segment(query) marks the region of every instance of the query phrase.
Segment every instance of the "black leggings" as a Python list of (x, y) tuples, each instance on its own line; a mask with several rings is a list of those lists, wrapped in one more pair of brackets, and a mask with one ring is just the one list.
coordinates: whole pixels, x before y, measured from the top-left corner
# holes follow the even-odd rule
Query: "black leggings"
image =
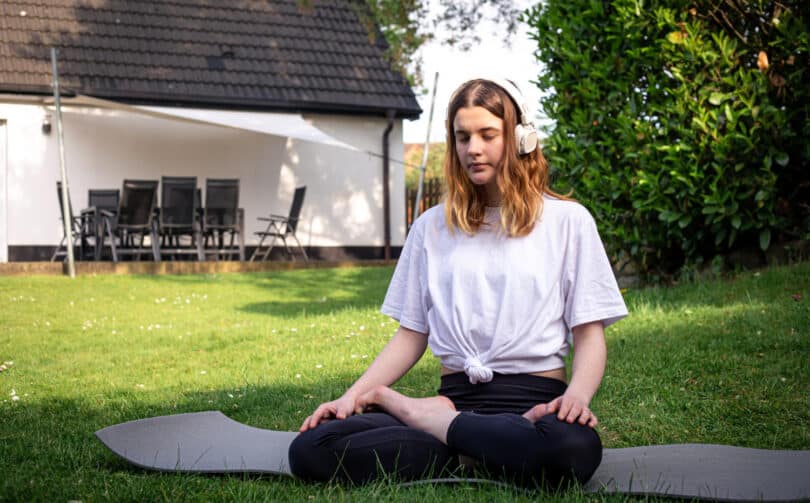
[(344, 420), (333, 420), (300, 434), (290, 446), (289, 459), (292, 472), (302, 479), (320, 481), (335, 479), (360, 483), (368, 482), (384, 474), (390, 474), (401, 480), (411, 480), (439, 475), (457, 469), (459, 453), (474, 458), (491, 475), (526, 485), (543, 484), (553, 486), (575, 479), (582, 483), (589, 479), (601, 461), (602, 447), (599, 437), (592, 428), (557, 420), (556, 415), (546, 415), (533, 425), (520, 415), (536, 404), (549, 402), (565, 391), (566, 385), (559, 380), (529, 375), (495, 375), (492, 382), (472, 385), (464, 373), (442, 376), (439, 393), (451, 399), (460, 413), (449, 426), (446, 445), (428, 433), (406, 426), (396, 418), (385, 413), (370, 413), (352, 416)]

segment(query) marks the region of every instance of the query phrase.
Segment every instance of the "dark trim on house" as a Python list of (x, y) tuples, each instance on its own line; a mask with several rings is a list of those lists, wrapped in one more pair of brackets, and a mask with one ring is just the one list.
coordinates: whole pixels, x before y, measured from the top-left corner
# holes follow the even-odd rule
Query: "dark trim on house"
[[(384, 246), (342, 246), (338, 247), (305, 247), (310, 260), (325, 261), (331, 261), (380, 260), (384, 259)], [(9, 245), (8, 250), (8, 262), (28, 262), (49, 261), (56, 246), (38, 245)], [(274, 247), (268, 259), (272, 261), (288, 261), (289, 259), (283, 247)], [(401, 246), (391, 247), (392, 258), (398, 258), (402, 248)], [(249, 258), (253, 252), (255, 246), (246, 246), (246, 257)], [(293, 250), (297, 261), (303, 260), (297, 250)], [(79, 251), (77, 247), (74, 252), (77, 257)], [(138, 257), (127, 257), (136, 261)], [(149, 254), (144, 254), (144, 262)], [(170, 260), (169, 256), (163, 260)], [(191, 257), (182, 257), (183, 260)]]
[[(135, 106), (156, 106), (216, 109), (235, 111), (328, 114), (354, 116), (361, 115), (379, 117), (386, 117), (390, 107), (377, 107), (359, 104), (319, 103), (292, 101), (266, 101), (258, 102), (246, 99), (198, 96), (185, 97), (188, 99), (179, 99), (177, 95), (167, 94), (127, 92), (126, 96), (98, 91), (87, 92), (65, 89), (61, 96), (69, 98), (81, 94), (97, 98)], [(52, 96), (52, 88), (44, 86), (16, 86), (12, 87), (0, 85), (0, 94), (15, 94), (48, 97)], [(403, 119), (418, 119), (422, 112), (421, 107), (414, 109), (394, 109), (396, 113), (395, 117)]]

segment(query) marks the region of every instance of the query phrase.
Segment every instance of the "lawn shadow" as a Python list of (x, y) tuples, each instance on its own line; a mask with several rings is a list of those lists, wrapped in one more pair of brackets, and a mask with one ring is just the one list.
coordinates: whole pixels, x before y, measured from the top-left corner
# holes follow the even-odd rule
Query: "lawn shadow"
[(344, 310), (374, 308), (381, 305), (393, 271), (392, 267), (355, 267), (351, 268), (320, 268), (285, 271), (272, 271), (256, 273), (240, 273), (181, 275), (137, 276), (138, 280), (154, 284), (189, 285), (223, 284), (235, 289), (252, 288), (250, 296), (257, 297), (256, 289), (260, 290), (257, 296), (268, 299), (260, 302), (247, 303), (236, 309), (243, 312), (292, 318), (302, 315), (322, 315)]
[(268, 290), (268, 300), (243, 305), (238, 310), (249, 313), (264, 314), (291, 318), (305, 315), (323, 315), (345, 310), (375, 308), (382, 304), (392, 272), (390, 268), (359, 268), (357, 269), (327, 269), (311, 270), (306, 274), (284, 273), (268, 275), (265, 281), (256, 282), (255, 286)]
[(768, 273), (764, 276), (759, 272), (746, 272), (723, 278), (691, 281), (675, 287), (659, 286), (646, 287), (641, 289), (630, 289), (624, 297), (631, 311), (634, 307), (654, 307), (665, 311), (678, 312), (691, 307), (723, 307), (729, 304), (743, 302), (754, 304), (766, 304), (785, 301), (794, 301), (797, 294), (801, 297), (801, 293), (810, 294), (810, 261), (786, 266), (775, 266), (768, 269)]

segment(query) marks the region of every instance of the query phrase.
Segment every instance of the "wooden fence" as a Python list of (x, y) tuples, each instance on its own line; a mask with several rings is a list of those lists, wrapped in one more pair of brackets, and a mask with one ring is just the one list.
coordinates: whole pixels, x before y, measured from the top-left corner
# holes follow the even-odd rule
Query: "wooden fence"
[[(424, 180), (423, 191), (419, 209), (420, 215), (429, 208), (438, 204), (442, 195), (442, 187), (440, 179), (434, 178)], [(417, 189), (406, 189), (406, 229), (409, 230), (413, 222), (414, 209), (414, 205), (416, 197)]]

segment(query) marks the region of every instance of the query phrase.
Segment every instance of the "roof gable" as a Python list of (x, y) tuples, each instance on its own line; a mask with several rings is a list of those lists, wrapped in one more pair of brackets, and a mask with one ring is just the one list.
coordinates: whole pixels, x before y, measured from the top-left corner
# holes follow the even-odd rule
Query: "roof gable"
[(408, 84), (385, 60), (382, 36), (371, 37), (361, 18), (365, 4), (350, 0), (329, 2), (221, 0), (6, 0), (0, 3), (0, 91), (40, 93), (51, 93), (50, 46), (59, 48), (60, 85), (69, 90), (97, 97), (151, 103), (302, 111), (380, 113), (393, 108), (399, 116), (416, 117), (421, 111)]

